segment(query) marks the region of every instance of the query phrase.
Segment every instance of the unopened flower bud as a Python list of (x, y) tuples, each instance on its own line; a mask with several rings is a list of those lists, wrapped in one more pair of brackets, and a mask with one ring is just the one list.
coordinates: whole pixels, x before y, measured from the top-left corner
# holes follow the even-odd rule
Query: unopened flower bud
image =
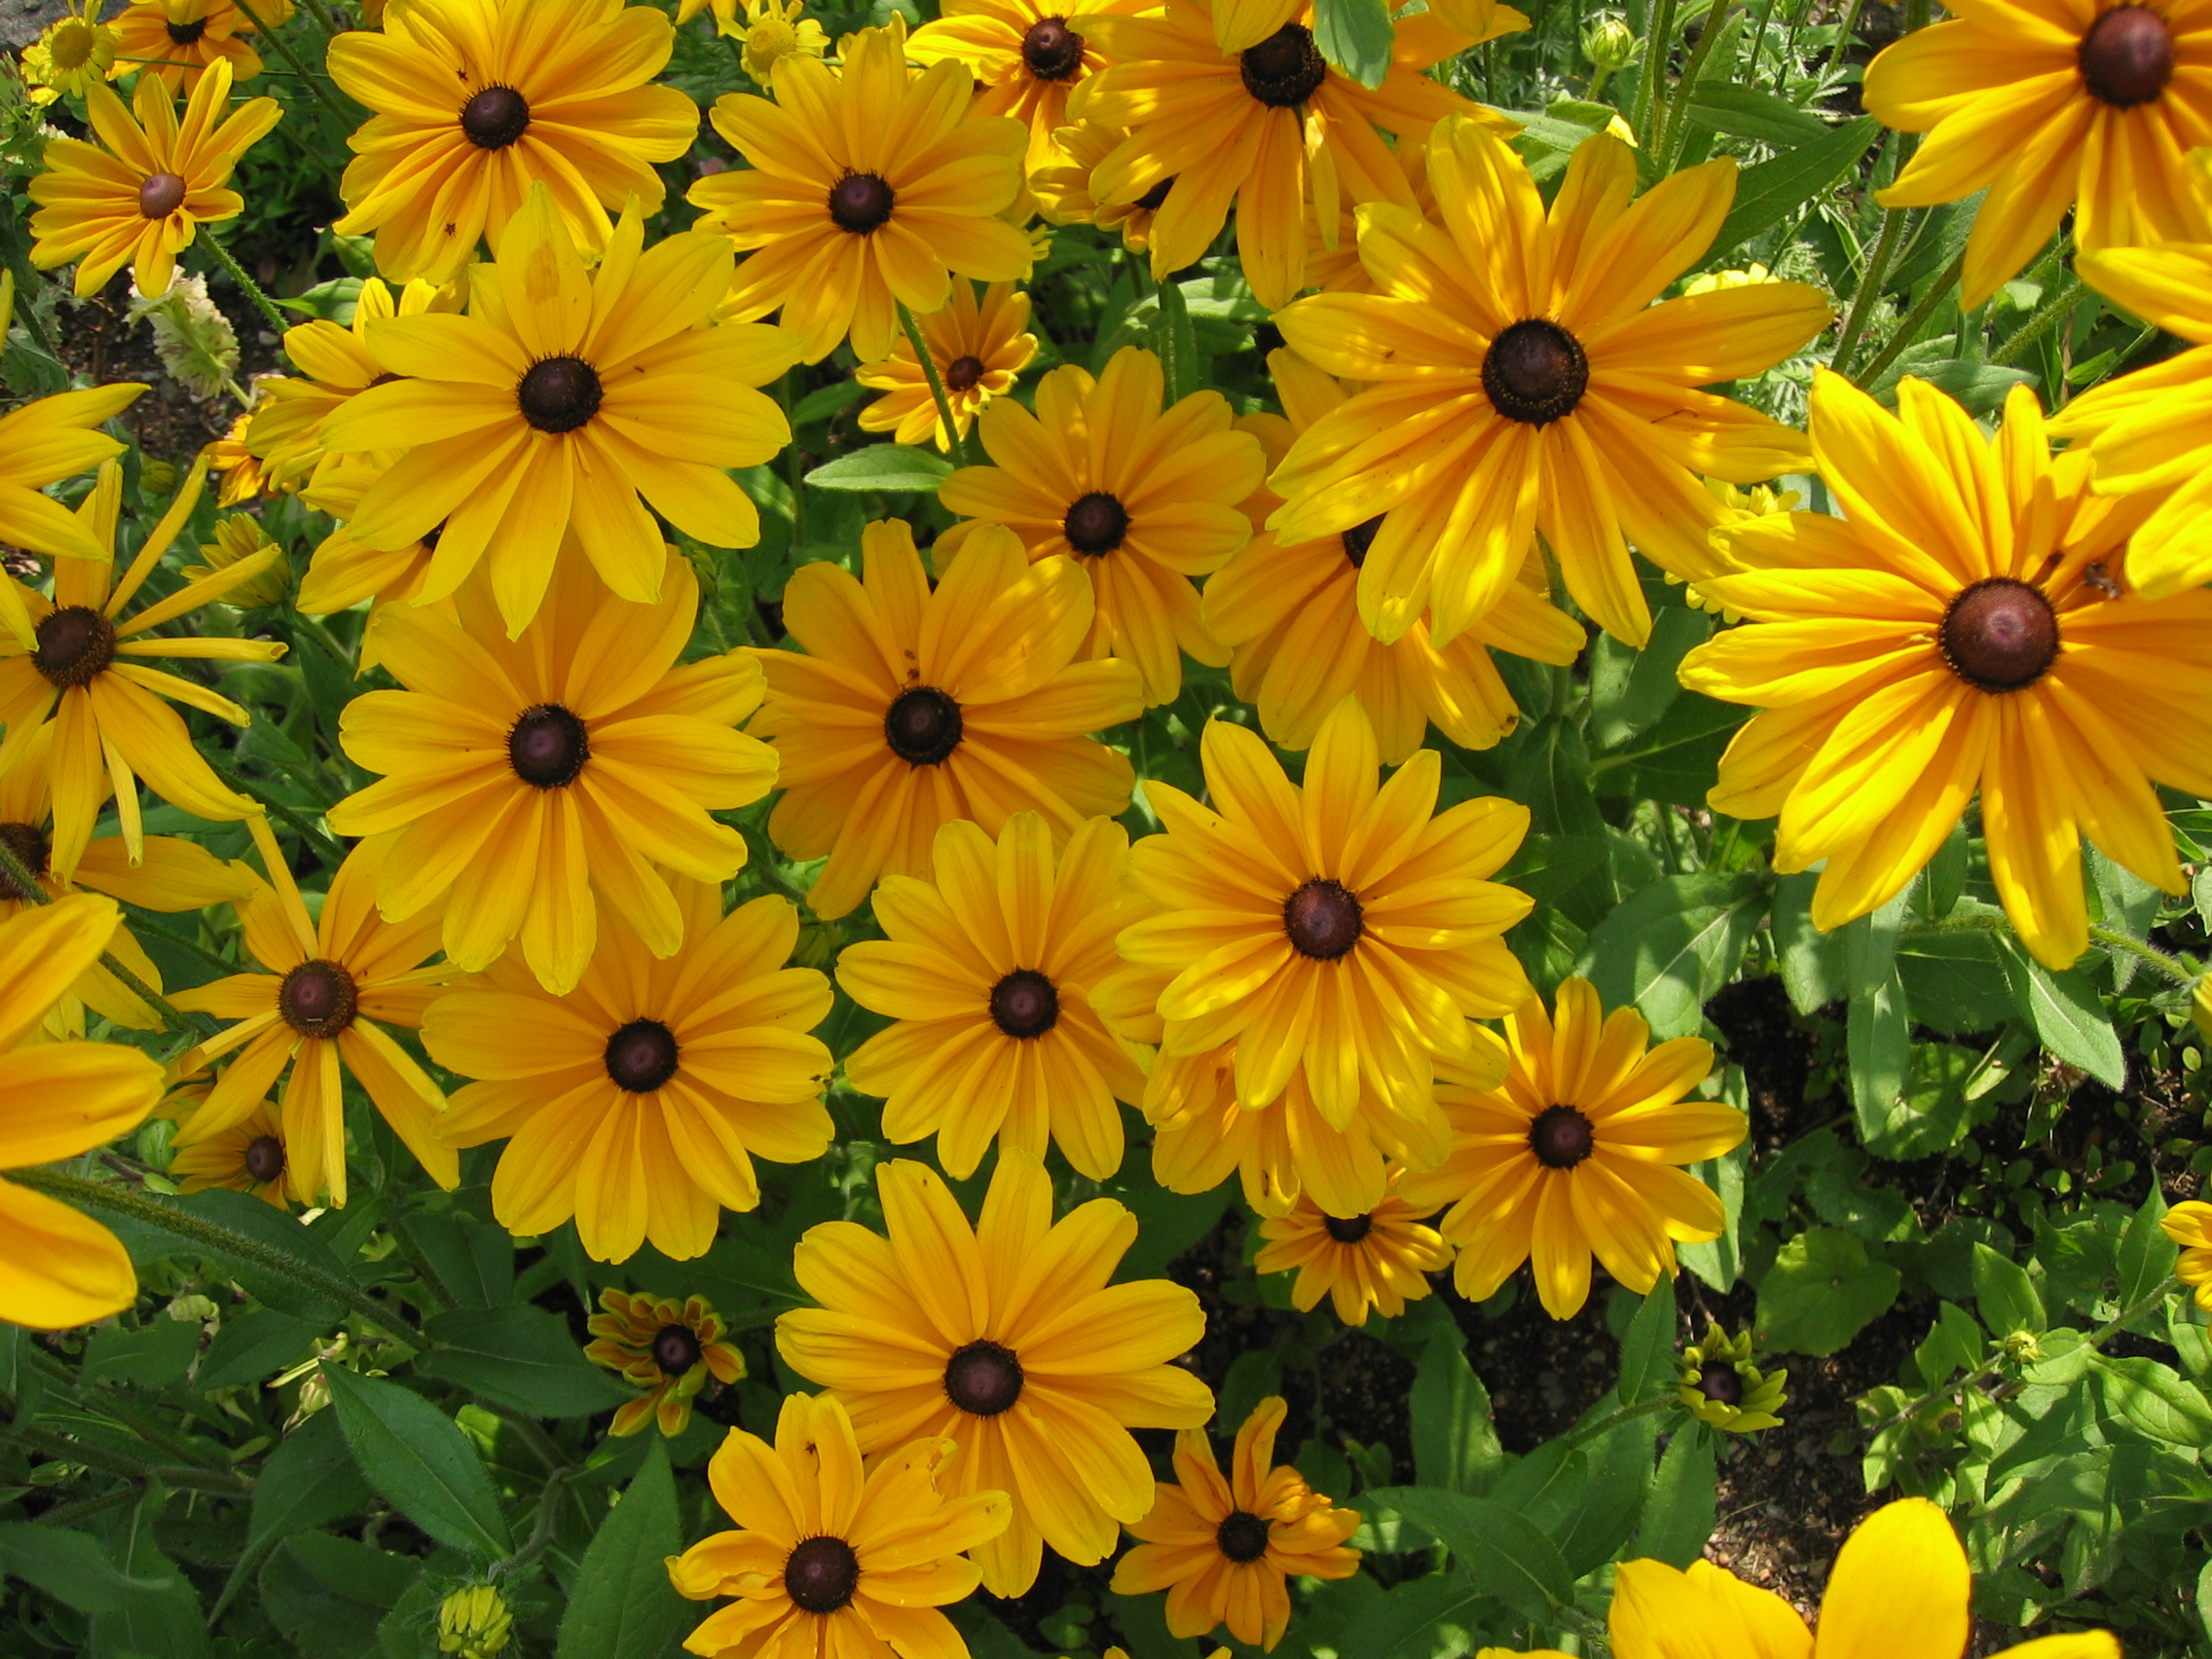
[(1583, 32), (1581, 44), (1584, 55), (1601, 77), (1610, 75), (1636, 59), (1641, 54), (1641, 43), (1626, 21), (1617, 17), (1601, 15), (1592, 19)]
[(476, 1585), (454, 1592), (446, 1598), (439, 1608), (439, 1652), (455, 1655), (460, 1659), (493, 1659), (507, 1648), (512, 1622), (511, 1612), (498, 1591), (490, 1585)]
[[(262, 558), (275, 544), (252, 515), (240, 513), (221, 520), (217, 525), (215, 541), (201, 545), (208, 565), (186, 567), (182, 573), (194, 580), (211, 576), (249, 558)], [(225, 605), (242, 610), (277, 605), (290, 584), (291, 571), (280, 554), (266, 559), (266, 569), (220, 597)]]

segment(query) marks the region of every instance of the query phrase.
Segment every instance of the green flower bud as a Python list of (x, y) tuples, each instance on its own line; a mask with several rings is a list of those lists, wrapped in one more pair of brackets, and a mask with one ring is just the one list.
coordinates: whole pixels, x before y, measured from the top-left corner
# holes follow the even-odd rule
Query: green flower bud
[(1638, 58), (1642, 45), (1625, 20), (1617, 17), (1601, 14), (1593, 18), (1583, 32), (1581, 43), (1583, 54), (1601, 76), (1610, 75)]
[(458, 1590), (445, 1599), (439, 1609), (439, 1652), (456, 1655), (460, 1659), (493, 1659), (507, 1648), (513, 1616), (498, 1590), (489, 1585), (476, 1585)]
[(147, 459), (141, 462), (141, 487), (147, 495), (158, 498), (167, 496), (175, 490), (179, 477), (179, 468), (171, 461)]
[(1726, 1432), (1752, 1432), (1779, 1425), (1779, 1410), (1785, 1402), (1786, 1370), (1763, 1374), (1751, 1363), (1752, 1344), (1748, 1330), (1731, 1339), (1716, 1323), (1710, 1323), (1704, 1341), (1685, 1349), (1678, 1398), (1700, 1421)]
[(2005, 1361), (2014, 1365), (2025, 1365), (2034, 1363), (2042, 1358), (2039, 1339), (2035, 1333), (2023, 1330), (2010, 1333), (2004, 1339), (2003, 1349)]

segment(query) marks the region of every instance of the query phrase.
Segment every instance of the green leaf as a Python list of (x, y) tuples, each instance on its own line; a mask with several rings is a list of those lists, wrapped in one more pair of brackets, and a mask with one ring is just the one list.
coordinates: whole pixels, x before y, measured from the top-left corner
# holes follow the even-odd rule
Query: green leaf
[(1685, 690), (1675, 698), (1664, 717), (1649, 730), (1619, 751), (1599, 756), (1591, 765), (1593, 785), (1602, 795), (1641, 795), (1666, 804), (1704, 807), (1715, 777), (1718, 759), (1737, 729), (1749, 719), (1749, 710)]
[(175, 1582), (172, 1574), (138, 1576), (116, 1567), (98, 1541), (84, 1532), (56, 1527), (11, 1521), (0, 1523), (0, 1575), (20, 1579), (83, 1613), (115, 1611), (129, 1603), (164, 1596)]
[(1507, 794), (1530, 807), (1532, 830), (1546, 835), (1579, 839), (1604, 837), (1605, 826), (1589, 786), (1590, 762), (1579, 728), (1562, 718), (1545, 717), (1519, 747), (1508, 775)]
[(1929, 1335), (1915, 1350), (1915, 1361), (1927, 1388), (1939, 1388), (1956, 1374), (1979, 1370), (1987, 1347), (1987, 1339), (1980, 1325), (1959, 1306), (1946, 1301), (1939, 1305), (1938, 1316)]
[(1730, 136), (1743, 138), (1788, 150), (1824, 139), (1834, 129), (1816, 113), (1797, 106), (1773, 93), (1754, 87), (1721, 83), (1704, 77), (1697, 88), (1686, 112), (1691, 124)]
[(1924, 1042), (1911, 1045), (1902, 1091), (1886, 1111), (1859, 1116), (1862, 1142), (1877, 1156), (1892, 1160), (1910, 1160), (1948, 1150), (1965, 1135), (1969, 1101), (1965, 1089), (1980, 1063), (1980, 1056), (1950, 1043)]
[(1382, 87), (1390, 63), (1393, 36), (1390, 14), (1385, 0), (1316, 0), (1314, 41), (1328, 63), (1371, 90)]
[(124, 1598), (92, 1615), (90, 1652), (96, 1659), (203, 1659), (210, 1650), (204, 1607), (194, 1581), (176, 1570), (156, 1541), (156, 1524), (168, 1496), (159, 1486), (150, 1487), (122, 1520), (113, 1540), (116, 1559), (122, 1570), (144, 1580), (168, 1575), (167, 1585), (156, 1596)]
[(383, 1652), (378, 1624), (423, 1573), (422, 1561), (382, 1551), (353, 1540), (311, 1532), (290, 1537), (276, 1548), (258, 1578), (261, 1604), (271, 1622), (305, 1654), (320, 1659), (367, 1659)]
[(1590, 735), (1601, 750), (1611, 750), (1657, 723), (1672, 706), (1681, 688), (1676, 671), (1683, 656), (1710, 637), (1714, 622), (1711, 614), (1679, 606), (1665, 606), (1654, 610), (1651, 638), (1641, 651), (1622, 645), (1603, 633), (1593, 645), (1590, 669), (1591, 708)]
[(1850, 172), (1880, 134), (1880, 125), (1872, 116), (1863, 116), (1744, 170), (1738, 179), (1733, 205), (1710, 248), (1705, 263), (1709, 265), (1789, 218)]
[(827, 420), (865, 397), (869, 388), (851, 379), (843, 379), (828, 387), (820, 387), (801, 398), (790, 412), (790, 423), (794, 429), (802, 425)]
[(1456, 1330), (1438, 1330), (1423, 1349), (1410, 1393), (1411, 1435), (1417, 1478), (1422, 1486), (1478, 1494), (1487, 1490), (1507, 1462), (1497, 1438), (1490, 1396), (1468, 1364)]
[(1621, 1346), (1618, 1392), (1622, 1405), (1636, 1405), (1677, 1387), (1677, 1307), (1673, 1277), (1663, 1276), (1651, 1292), (1642, 1298)]
[(848, 454), (812, 470), (803, 477), (804, 484), (830, 491), (934, 494), (954, 468), (948, 460), (931, 451), (894, 444), (878, 444)]
[(270, 1545), (365, 1507), (371, 1492), (355, 1469), (335, 1413), (318, 1412), (283, 1440), (266, 1459), (256, 1479), (246, 1540), (217, 1604), (218, 1611), (229, 1604)]
[(1972, 1272), (1977, 1309), (1982, 1325), (2000, 1340), (2016, 1332), (2042, 1333), (2048, 1323), (2042, 1300), (2024, 1268), (1984, 1243), (1974, 1244)]
[(682, 1542), (674, 1483), (665, 1450), (656, 1440), (621, 1499), (602, 1523), (585, 1553), (560, 1628), (556, 1659), (655, 1659), (667, 1647), (682, 1620), (684, 1604), (671, 1584), (663, 1561), (681, 1551)]
[(2121, 1045), (2095, 988), (2078, 969), (2052, 973), (2009, 940), (2001, 940), (2000, 958), (2016, 1005), (2032, 1024), (2043, 1047), (2055, 1057), (2085, 1072), (2115, 1089), (2125, 1087), (2126, 1067)]
[(1544, 1620), (1572, 1599), (1573, 1576), (1552, 1540), (1523, 1514), (1498, 1502), (1462, 1493), (1432, 1491), (1425, 1488), (1394, 1488), (1373, 1493), (1375, 1498), (1434, 1534), (1452, 1553), (1474, 1586), (1527, 1617)]
[(1659, 1039), (1694, 1034), (1701, 1025), (1703, 1003), (1734, 976), (1764, 906), (1756, 878), (1749, 874), (1726, 876), (1703, 873), (1661, 878), (1618, 906), (1591, 932), (1577, 970), (1594, 983), (1608, 1006), (1634, 1003), (1644, 1014)]
[(1155, 347), (1162, 365), (1165, 398), (1171, 404), (1199, 389), (1206, 365), (1201, 363), (1185, 294), (1179, 285), (1167, 282), (1157, 289), (1158, 304), (1154, 324)]
[[(293, 1217), (245, 1193), (214, 1188), (186, 1198), (170, 1198), (148, 1194), (145, 1198), (165, 1209), (200, 1219), (300, 1266), (311, 1279), (316, 1274), (344, 1285), (352, 1277), (324, 1240)], [(158, 1225), (131, 1219), (108, 1222), (132, 1244), (134, 1257), (144, 1261), (181, 1255), (203, 1256), (219, 1266), (260, 1302), (327, 1330), (341, 1314), (341, 1304), (287, 1273), (274, 1271), (249, 1257), (211, 1249), (186, 1233), (187, 1245), (179, 1248), (179, 1235)]]
[(1821, 932), (1811, 921), (1810, 904), (1820, 877), (1810, 872), (1782, 876), (1777, 883), (1769, 912), (1784, 986), (1793, 1007), (1801, 1014), (1810, 1014), (1842, 996), (1842, 942), (1840, 935)]
[(488, 1562), (511, 1553), (512, 1539), (496, 1490), (473, 1446), (450, 1418), (423, 1397), (396, 1383), (365, 1377), (337, 1365), (321, 1366), (349, 1447), (368, 1483), (433, 1539)]
[(1700, 1425), (1692, 1425), (1675, 1433), (1660, 1460), (1631, 1555), (1637, 1559), (1655, 1559), (1681, 1569), (1701, 1557), (1716, 1522), (1716, 1458), (1713, 1436)]
[(1913, 884), (1909, 885), (1871, 914), (1860, 916), (1838, 931), (1843, 941), (1843, 984), (1845, 993), (1853, 998), (1867, 996), (1892, 979), (1899, 934), (1911, 906)]
[(307, 1356), (308, 1347), (320, 1335), (318, 1326), (275, 1309), (260, 1309), (226, 1317), (201, 1363), (194, 1382), (201, 1392), (240, 1383), (262, 1382)]
[(2159, 1225), (2168, 1209), (2158, 1180), (2151, 1180), (2146, 1198), (2131, 1217), (2118, 1245), (2117, 1258), (2120, 1305), (2127, 1310), (2146, 1299), (2173, 1272), (2178, 1259), (2178, 1248)]
[(126, 1382), (152, 1387), (163, 1387), (182, 1381), (198, 1354), (199, 1323), (157, 1317), (134, 1330), (111, 1323), (95, 1328), (86, 1352), (83, 1377), (87, 1382)]
[(583, 1356), (561, 1316), (535, 1306), (510, 1304), (487, 1309), (460, 1309), (430, 1317), (424, 1329), (439, 1346), (416, 1358), (416, 1372), (461, 1385), (481, 1398), (540, 1419), (580, 1418), (618, 1406), (636, 1395)]
[(1427, 1659), (1439, 1652), (1467, 1652), (1471, 1643), (1455, 1639), (1468, 1634), (1488, 1597), (1461, 1569), (1403, 1581), (1376, 1600), (1341, 1638), (1338, 1648), (1339, 1659)]
[(1827, 1228), (1815, 1228), (1800, 1234), (1784, 1245), (1759, 1286), (1755, 1331), (1758, 1345), (1766, 1349), (1823, 1356), (1839, 1351), (1853, 1337), (1895, 1303), (1902, 1276), (1887, 1263), (1868, 1261), (1862, 1241), (1850, 1234)]
[(1869, 990), (1854, 994), (1847, 1013), (1847, 1052), (1853, 1104), (1862, 1137), (1870, 1142), (1883, 1134), (1899, 1109), (1911, 1060), (1909, 1019), (1901, 986), (1893, 962), (1881, 982)]
[(2170, 1444), (2197, 1448), (2212, 1445), (2212, 1409), (2199, 1389), (2168, 1366), (2144, 1356), (2115, 1358), (2099, 1354), (2090, 1362), (2108, 1408), (2147, 1434)]

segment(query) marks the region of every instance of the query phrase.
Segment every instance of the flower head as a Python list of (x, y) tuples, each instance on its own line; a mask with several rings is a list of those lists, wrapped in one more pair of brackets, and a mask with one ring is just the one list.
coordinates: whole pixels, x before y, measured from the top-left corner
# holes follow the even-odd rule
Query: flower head
[(587, 1358), (615, 1372), (646, 1392), (618, 1408), (608, 1432), (621, 1437), (638, 1433), (651, 1420), (668, 1439), (682, 1434), (691, 1419), (693, 1402), (710, 1377), (727, 1386), (747, 1375), (743, 1355), (724, 1340), (725, 1324), (705, 1297), (693, 1296), (682, 1302), (608, 1287), (600, 1295), (602, 1312), (592, 1315), (588, 1328), (594, 1340), (584, 1350)]
[(462, 1587), (446, 1596), (440, 1605), (438, 1617), (438, 1646), (440, 1653), (454, 1655), (458, 1659), (495, 1659), (507, 1650), (512, 1623), (511, 1609), (498, 1588), (487, 1583)]
[(211, 473), (219, 480), (217, 506), (226, 508), (247, 504), (271, 490), (265, 472), (245, 445), (254, 411), (239, 415), (223, 437), (205, 446)]
[[(216, 522), (215, 541), (202, 544), (201, 552), (209, 562), (204, 566), (184, 566), (180, 571), (189, 581), (211, 577), (248, 559), (262, 558), (275, 545), (258, 519), (247, 513), (235, 513)], [(240, 610), (274, 606), (280, 603), (289, 585), (291, 571), (281, 557), (274, 561), (262, 560), (265, 567), (257, 578), (226, 593), (223, 603)]]
[[(736, 0), (717, 0), (719, 33), (742, 42), (741, 59), (747, 74), (761, 86), (769, 85), (775, 63), (794, 54), (818, 59), (824, 56), (830, 42), (819, 21), (802, 16), (805, 0), (743, 0), (744, 22), (736, 21)], [(695, 7), (697, 0), (682, 0)], [(725, 7), (730, 16), (720, 16)]]
[[(288, 1208), (288, 1200), (313, 1201), (314, 1194), (295, 1191), (281, 1114), (276, 1104), (264, 1097), (245, 1116), (216, 1130), (195, 1129), (196, 1112), (182, 1119), (168, 1172), (185, 1195), (219, 1188), (247, 1193), (281, 1210)], [(211, 1087), (203, 1083), (192, 1089), (203, 1103)]]
[(1371, 1310), (1386, 1318), (1400, 1315), (1406, 1304), (1431, 1294), (1425, 1274), (1451, 1267), (1453, 1249), (1433, 1228), (1422, 1224), (1425, 1212), (1387, 1195), (1366, 1213), (1346, 1217), (1328, 1214), (1309, 1197), (1303, 1197), (1288, 1216), (1263, 1218), (1259, 1232), (1268, 1241), (1253, 1262), (1257, 1273), (1298, 1271), (1291, 1301), (1302, 1311), (1313, 1309), (1326, 1294), (1344, 1325), (1365, 1326)]
[[(1072, 26), (1068, 11), (1055, 9), (1055, 0), (948, 0), (937, 18), (914, 32), (908, 43), (908, 55), (923, 64), (948, 59), (967, 64), (977, 83), (975, 113), (987, 116), (1010, 116), (1023, 123), (1029, 134), (1023, 173), (1031, 176), (1052, 157), (1054, 131), (1065, 124), (1070, 93), (1108, 62), (1100, 48)], [(1142, 10), (1146, 0), (1101, 0), (1096, 13), (1129, 13)]]
[[(195, 92), (216, 69), (242, 82), (262, 73), (263, 59), (241, 36), (255, 31), (256, 23), (232, 0), (131, 0), (115, 21), (116, 44), (108, 75), (115, 79), (138, 71), (140, 88), (157, 83), (170, 93)], [(256, 0), (253, 11), (263, 23), (275, 28), (290, 18), (292, 0)]]
[(31, 88), (30, 100), (35, 106), (48, 106), (65, 93), (81, 97), (109, 77), (119, 44), (116, 27), (99, 20), (106, 0), (74, 0), (73, 9), (50, 25), (20, 55), (20, 68), (24, 82)]
[(113, 559), (113, 542), (101, 539), (97, 525), (70, 511), (44, 493), (45, 487), (96, 467), (123, 452), (124, 443), (96, 428), (133, 403), (148, 388), (141, 383), (121, 383), (46, 396), (0, 417), (0, 541), (33, 552), (74, 559), (103, 561)]
[[(918, 323), (960, 435), (964, 439), (978, 414), (993, 398), (1012, 392), (1019, 373), (1037, 353), (1037, 337), (1024, 331), (1030, 316), (1030, 296), (1007, 282), (993, 283), (978, 298), (974, 285), (964, 279), (952, 285), (950, 304)], [(941, 450), (952, 450), (954, 438), (945, 432), (931, 387), (909, 342), (902, 338), (885, 360), (859, 368), (855, 377), (861, 385), (888, 393), (863, 408), (858, 422), (864, 431), (892, 431), (898, 444), (917, 445), (929, 440)]]
[(163, 367), (195, 397), (204, 400), (214, 398), (233, 388), (240, 358), (235, 327), (208, 296), (205, 276), (194, 275), (171, 279), (162, 294), (135, 297), (129, 313), (130, 322), (148, 321)]
[(1133, 202), (1101, 203), (1094, 199), (1090, 184), (1096, 168), (1128, 137), (1125, 129), (1086, 119), (1056, 129), (1052, 150), (1031, 170), (1030, 185), (1041, 213), (1052, 224), (1093, 224), (1106, 233), (1119, 231), (1125, 248), (1139, 254), (1149, 249), (1152, 226), (1173, 182), (1164, 178)]
[(1685, 1348), (1677, 1398), (1701, 1422), (1730, 1432), (1752, 1432), (1780, 1425), (1788, 1371), (1761, 1372), (1752, 1362), (1752, 1339), (1749, 1329), (1731, 1339), (1718, 1324), (1710, 1322), (1704, 1341)]
[(2160, 1221), (2165, 1235), (2181, 1249), (2175, 1272), (2181, 1282), (2194, 1288), (2198, 1305), (2212, 1311), (2212, 1203), (2189, 1199), (2172, 1207)]

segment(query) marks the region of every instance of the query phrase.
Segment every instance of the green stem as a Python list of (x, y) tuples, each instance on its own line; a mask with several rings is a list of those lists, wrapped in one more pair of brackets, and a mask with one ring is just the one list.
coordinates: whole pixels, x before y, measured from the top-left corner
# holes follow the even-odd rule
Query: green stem
[(1864, 368), (1852, 377), (1861, 387), (1870, 387), (1881, 374), (1907, 347), (1956, 283), (1963, 269), (1965, 254), (1963, 248), (1901, 323), (1885, 346)]
[[(59, 1461), (81, 1465), (138, 1482), (158, 1481), (169, 1487), (234, 1495), (249, 1495), (254, 1489), (251, 1479), (235, 1473), (178, 1466), (153, 1465), (29, 1425), (0, 1428), (0, 1436)], [(26, 1172), (12, 1172), (10, 1179), (24, 1180)]]
[(2100, 925), (2091, 925), (2087, 930), (2090, 940), (2112, 950), (2120, 950), (2131, 955), (2176, 983), (2192, 988), (2200, 977), (2198, 972), (2190, 968), (2181, 958), (2160, 950), (2145, 941), (2134, 939), (2123, 932)]
[(425, 1313), (434, 1314), (449, 1310), (456, 1306), (456, 1299), (417, 1241), (401, 1214), (395, 1211), (389, 1221), (390, 1231), (402, 1254), (417, 1276), (423, 1294), (419, 1299)]
[(552, 1470), (541, 1491), (538, 1512), (532, 1535), (518, 1551), (493, 1568), (492, 1574), (495, 1578), (512, 1576), (533, 1565), (550, 1546), (557, 1522), (559, 1501), (570, 1471), (564, 1467)]
[(1640, 78), (1637, 123), (1641, 147), (1646, 155), (1651, 155), (1658, 130), (1659, 106), (1677, 0), (1659, 0), (1658, 18), (1645, 47), (1645, 59)]
[(897, 302), (900, 319), (931, 390), (946, 439), (959, 465), (966, 466), (975, 464), (967, 442), (957, 427), (944, 387), (917, 321), (903, 302)]
[(1671, 1409), (1679, 1409), (1679, 1401), (1674, 1392), (1670, 1391), (1636, 1405), (1620, 1407), (1606, 1417), (1568, 1437), (1566, 1448), (1570, 1451), (1600, 1437), (1628, 1422)]
[(236, 770), (210, 756), (205, 757), (211, 769), (237, 792), (251, 797), (297, 833), (315, 844), (334, 870), (347, 855), (347, 847), (325, 829), (288, 805), (274, 797), (265, 786), (240, 775)]
[(1662, 175), (1672, 172), (1680, 148), (1686, 138), (1687, 111), (1706, 65), (1728, 20), (1729, 0), (1714, 0), (1705, 17), (1704, 26), (1668, 108), (1660, 153), (1659, 170)]
[(293, 70), (310, 84), (319, 101), (349, 127), (353, 126), (358, 118), (339, 103), (323, 80), (315, 75), (281, 33), (270, 29), (256, 14), (250, 0), (237, 0), (239, 9), (254, 26), (259, 35), (270, 44)]
[(1758, 71), (1759, 56), (1770, 25), (1775, 0), (1762, 0), (1751, 54), (1746, 68), (1747, 76), (1755, 77)]
[[(211, 1034), (216, 1027), (204, 1017), (184, 1014), (111, 952), (103, 952), (100, 963), (156, 1013), (166, 1030)], [(52, 903), (52, 896), (5, 841), (0, 841), (0, 879), (30, 903), (41, 905)]]
[(126, 1486), (100, 1495), (55, 1506), (41, 1513), (32, 1524), (43, 1526), (66, 1526), (138, 1500), (142, 1490), (134, 1486)]
[(1836, 372), (1844, 374), (1870, 318), (1902, 234), (1907, 209), (1892, 207), (1885, 212), (1874, 248), (1870, 251), (1829, 364)]
[(2071, 313), (2082, 297), (2083, 285), (2079, 276), (2069, 272), (2064, 286), (2041, 305), (2025, 323), (2004, 342), (1991, 356), (1991, 362), (2000, 365), (2011, 365)]
[(291, 322), (248, 274), (207, 224), (202, 223), (197, 228), (199, 236), (214, 253), (218, 261), (262, 313), (265, 319), (279, 337), (291, 326)]
[(321, 0), (301, 0), (302, 4), (317, 21), (327, 34), (333, 38), (342, 32), (346, 32), (325, 7)]
[(1862, 0), (1851, 0), (1841, 27), (1835, 41), (1825, 72), (1824, 79), (1836, 73), (1862, 11)]
[[(793, 498), (793, 523), (792, 545), (795, 550), (807, 546), (805, 496), (803, 486), (804, 463), (796, 442), (796, 425), (790, 419), (800, 401), (801, 370), (794, 368), (787, 373), (780, 388), (788, 424), (792, 425), (792, 439), (785, 451), (789, 486)], [(748, 637), (751, 633), (751, 618), (747, 618)], [(754, 594), (749, 583), (749, 599)]]

